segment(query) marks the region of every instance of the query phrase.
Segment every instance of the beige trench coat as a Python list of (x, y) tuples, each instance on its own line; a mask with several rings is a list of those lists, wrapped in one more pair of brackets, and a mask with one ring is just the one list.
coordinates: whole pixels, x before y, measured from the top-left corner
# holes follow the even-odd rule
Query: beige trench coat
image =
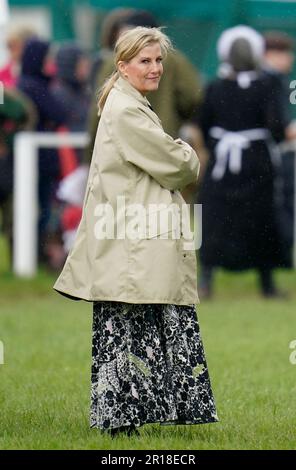
[[(180, 140), (176, 141), (164, 132), (160, 120), (150, 107), (148, 100), (123, 78), (119, 78), (109, 95), (103, 110), (97, 132), (83, 206), (83, 212), (74, 243), (60, 275), (54, 285), (56, 291), (75, 300), (83, 299), (89, 301), (106, 300), (133, 303), (159, 303), (183, 305), (198, 303), (196, 262), (195, 249), (185, 249), (184, 223), (189, 224), (188, 216), (182, 218), (183, 225), (173, 223), (170, 217), (163, 217), (167, 224), (155, 223), (155, 213), (159, 218), (172, 208), (180, 208), (185, 202), (178, 190), (197, 179), (199, 170), (199, 160), (193, 149), (186, 143)], [(135, 230), (127, 231), (132, 226)]]

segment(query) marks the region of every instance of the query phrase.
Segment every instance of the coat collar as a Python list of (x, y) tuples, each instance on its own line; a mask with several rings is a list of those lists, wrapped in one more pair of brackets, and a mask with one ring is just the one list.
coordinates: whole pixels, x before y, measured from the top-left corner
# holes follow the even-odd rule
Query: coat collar
[(161, 126), (161, 122), (159, 118), (153, 110), (148, 99), (144, 96), (126, 80), (124, 78), (120, 77), (119, 77), (115, 83), (113, 87), (128, 95), (133, 97), (142, 104), (146, 106), (148, 108), (147, 112), (150, 116), (154, 122)]
[(147, 98), (144, 96), (126, 80), (124, 78), (120, 77), (119, 77), (117, 81), (115, 82), (114, 87), (131, 96), (132, 96), (146, 106), (151, 108), (151, 106)]

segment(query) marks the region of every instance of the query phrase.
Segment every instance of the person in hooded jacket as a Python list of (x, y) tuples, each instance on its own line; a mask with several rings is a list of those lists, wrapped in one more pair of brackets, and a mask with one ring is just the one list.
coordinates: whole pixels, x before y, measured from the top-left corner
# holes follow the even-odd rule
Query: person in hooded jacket
[[(31, 99), (35, 106), (38, 113), (38, 117), (36, 127), (36, 132), (51, 132), (56, 131), (59, 126), (65, 123), (66, 117), (65, 108), (53, 94), (50, 87), (52, 77), (45, 73), (49, 50), (50, 42), (35, 37), (29, 39), (25, 44), (23, 52), (21, 73), (18, 82), (18, 88)], [(57, 151), (54, 149), (41, 148), (39, 151), (38, 168), (39, 180), (38, 189), (40, 212), (38, 224), (39, 234), (38, 249), (40, 261), (47, 261), (46, 248), (46, 243), (47, 233), (51, 210), (51, 201), (53, 197), (60, 170)]]
[(295, 46), (293, 38), (283, 32), (277, 31), (271, 31), (264, 34), (265, 44), (264, 69), (265, 73), (274, 81), (279, 90), (280, 95), (279, 98), (282, 109), (281, 112), (284, 118), (285, 130), (285, 140), (280, 143), (289, 145), (281, 145), (279, 164), (277, 165), (276, 186), (275, 184), (276, 194), (277, 216), (279, 229), (282, 238), (286, 263), (284, 268), (289, 268), (293, 267), (293, 257), (294, 233), (294, 216), (295, 210), (294, 205), (295, 157), (295, 153), (290, 146), (289, 143), (295, 141), (296, 137), (296, 121), (292, 115), (292, 103), (290, 95), (291, 91), (290, 85), (291, 75), (295, 58)]
[[(62, 44), (59, 48), (55, 58), (56, 66), (56, 75), (51, 90), (55, 98), (64, 106), (66, 113), (65, 127), (60, 129), (61, 132), (86, 132), (88, 111), (90, 104), (90, 92), (88, 82), (90, 70), (90, 61), (87, 53), (80, 45), (73, 41)], [(57, 267), (64, 259), (65, 249), (67, 253), (69, 249), (69, 232), (71, 232), (70, 239), (71, 241), (80, 221), (82, 206), (82, 198), (76, 197), (79, 192), (80, 187), (85, 188), (87, 174), (89, 169), (87, 165), (81, 166), (83, 154), (83, 150), (67, 146), (58, 149), (61, 166), (61, 175), (62, 179), (57, 190), (57, 198), (61, 192), (60, 188), (68, 187), (68, 181), (79, 181), (78, 186), (71, 186), (70, 194), (62, 198), (64, 207), (59, 207), (60, 214), (58, 228), (57, 232), (61, 235), (56, 241), (55, 245), (52, 244), (50, 252), (57, 254)], [(65, 190), (61, 190), (64, 194)]]
[(60, 46), (56, 56), (56, 66), (57, 68), (55, 80), (52, 86), (51, 90), (55, 98), (64, 106), (66, 113), (66, 118), (65, 123), (68, 129), (73, 132), (86, 131), (88, 110), (90, 105), (90, 93), (87, 86), (90, 68), (90, 61), (85, 51), (77, 44), (73, 42), (69, 42)]

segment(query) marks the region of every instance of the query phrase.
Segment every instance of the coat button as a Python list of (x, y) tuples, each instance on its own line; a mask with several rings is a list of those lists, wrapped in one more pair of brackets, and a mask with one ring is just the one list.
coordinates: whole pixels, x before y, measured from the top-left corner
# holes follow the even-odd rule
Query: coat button
[(183, 254), (184, 259), (186, 256), (186, 254)]

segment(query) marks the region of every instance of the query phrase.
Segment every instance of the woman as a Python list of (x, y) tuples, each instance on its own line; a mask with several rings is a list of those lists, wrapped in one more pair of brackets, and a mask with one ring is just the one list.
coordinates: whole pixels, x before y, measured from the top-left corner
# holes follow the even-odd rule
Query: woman
[(276, 155), (273, 139), (280, 141), (284, 134), (284, 126), (279, 99), (280, 94), (274, 83), (267, 74), (260, 71), (264, 48), (263, 38), (254, 29), (244, 26), (238, 26), (225, 31), (218, 42), (218, 52), (221, 63), (218, 79), (214, 80), (208, 87), (201, 113), (200, 125), (210, 152), (210, 157), (200, 193), (200, 201), (203, 205), (203, 243), (200, 250), (201, 276), (200, 295), (210, 296), (212, 292), (213, 274), (213, 267), (223, 267), (230, 270), (239, 271), (252, 268), (258, 271), (261, 293), (266, 297), (278, 297), (282, 295), (275, 286), (272, 270), (283, 262), (280, 243), (275, 222), (274, 187), (274, 174), (273, 159)]
[[(143, 424), (151, 422), (189, 424), (215, 422), (217, 418), (194, 305), (198, 300), (196, 285), (196, 262), (194, 250), (187, 250), (183, 233), (188, 229), (184, 221), (180, 238), (171, 236), (178, 231), (171, 219), (165, 224), (168, 209), (179, 209), (184, 201), (178, 189), (197, 179), (199, 164), (197, 156), (190, 146), (179, 139), (175, 141), (163, 131), (160, 121), (151, 108), (145, 94), (157, 89), (163, 71), (162, 58), (170, 47), (169, 39), (157, 28), (137, 27), (122, 34), (115, 45), (116, 71), (102, 88), (99, 103), (101, 115), (95, 143), (81, 221), (76, 239), (62, 272), (54, 287), (59, 292), (71, 298), (93, 301), (92, 387), (91, 404), (91, 426), (110, 431), (113, 436), (120, 431), (130, 433)], [(153, 223), (155, 214), (160, 217), (160, 223)], [(137, 217), (128, 219), (134, 211)]]

